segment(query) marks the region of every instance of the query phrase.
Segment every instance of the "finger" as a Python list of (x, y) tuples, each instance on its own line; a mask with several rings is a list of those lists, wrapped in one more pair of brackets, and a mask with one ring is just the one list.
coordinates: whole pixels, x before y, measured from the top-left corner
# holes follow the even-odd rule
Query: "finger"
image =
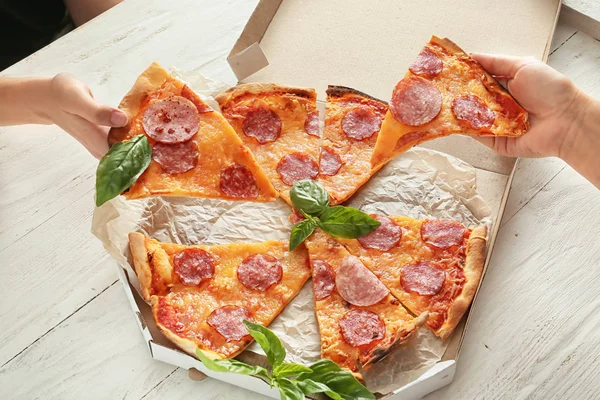
[(479, 53), (472, 53), (471, 55), (486, 71), (502, 80), (506, 80), (514, 78), (518, 70), (522, 67), (533, 62), (538, 62), (534, 57), (521, 57), (502, 55)]
[(492, 137), (486, 136), (482, 137), (478, 136), (473, 136), (474, 139), (485, 145), (499, 154), (503, 156), (515, 157), (511, 152), (511, 148), (506, 137)]
[(64, 114), (64, 117), (60, 118), (60, 121), (57, 121), (57, 125), (67, 132), (83, 145), (93, 156), (99, 159), (103, 157), (108, 150), (108, 146), (107, 139), (108, 129), (94, 124), (79, 116), (75, 115)]

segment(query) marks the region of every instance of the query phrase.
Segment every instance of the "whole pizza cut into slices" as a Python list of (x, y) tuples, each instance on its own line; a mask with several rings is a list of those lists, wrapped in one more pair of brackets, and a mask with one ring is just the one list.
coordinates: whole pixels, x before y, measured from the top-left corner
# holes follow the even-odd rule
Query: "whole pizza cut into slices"
[(337, 239), (352, 254), (358, 257), (411, 312), (417, 314), (428, 312), (429, 317), (426, 325), (438, 336), (443, 339), (448, 338), (467, 310), (477, 290), (483, 269), (485, 257), (487, 227), (484, 225), (470, 229), (453, 220), (418, 220), (406, 217), (387, 217), (379, 215), (372, 215), (382, 224), (371, 233), (358, 239)]
[(384, 358), (397, 346), (405, 342), (417, 332), (427, 319), (427, 311), (416, 317), (412, 316), (373, 273), (356, 257), (352, 255), (322, 230), (317, 229), (305, 243), (308, 249), (312, 273), (315, 308), (321, 340), (321, 357), (330, 359), (362, 379), (362, 371), (367, 370), (376, 362)]
[(134, 267), (140, 283), (143, 298), (151, 304), (154, 317), (159, 328), (168, 338), (188, 353), (195, 356), (197, 348), (210, 358), (224, 359), (236, 356), (253, 341), (243, 323), (244, 318), (267, 327), (298, 292), (311, 275), (306, 249), (302, 247), (289, 253), (287, 242), (277, 241), (242, 244), (230, 244), (211, 246), (188, 246), (159, 242), (140, 233), (130, 233), (129, 238)]
[(320, 158), (320, 167), (318, 180), (329, 193), (331, 205), (340, 204), (346, 200), (376, 172), (371, 167), (371, 159), (381, 125), (388, 108), (386, 103), (354, 89), (341, 86), (329, 86), (327, 90), (327, 97), (325, 123)]
[(169, 196), (190, 196), (261, 201), (274, 201), (277, 193), (249, 150), (245, 146), (222, 115), (216, 112), (186, 85), (172, 76), (157, 63), (153, 63), (138, 78), (119, 106), (129, 117), (128, 126), (110, 129), (108, 140), (110, 145), (130, 139), (142, 133), (147, 136), (152, 149), (152, 162), (131, 187), (123, 193), (126, 198), (133, 199), (156, 195)]
[(316, 108), (316, 91), (312, 89), (285, 86), (269, 83), (251, 83), (239, 85), (222, 93), (216, 97), (222, 112), (244, 143), (251, 150), (259, 164), (263, 169), (282, 198), (290, 204), (289, 191), (295, 182), (304, 179), (315, 179), (319, 172), (320, 137), (318, 112)]
[(377, 166), (387, 161), (396, 155), (419, 143), (432, 139), (458, 133), (482, 136), (509, 136), (516, 137), (525, 133), (529, 128), (528, 114), (497, 81), (466, 53), (450, 40), (433, 36), (419, 54), (404, 77), (394, 88), (387, 113), (380, 132), (372, 159), (373, 166)]

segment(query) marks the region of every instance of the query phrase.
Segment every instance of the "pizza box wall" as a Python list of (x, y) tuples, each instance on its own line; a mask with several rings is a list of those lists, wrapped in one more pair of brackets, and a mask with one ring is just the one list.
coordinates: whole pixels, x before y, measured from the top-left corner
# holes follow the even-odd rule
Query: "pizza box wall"
[[(468, 51), (493, 52), (520, 55), (533, 55), (546, 61), (560, 7), (560, 0), (472, 0), (464, 1), (414, 0), (398, 2), (379, 0), (367, 2), (340, 0), (260, 0), (228, 59), (232, 69), (240, 81), (267, 81), (317, 88), (319, 99), (323, 100), (327, 83), (350, 86), (385, 100), (389, 99), (392, 89), (432, 34), (451, 39)], [(484, 274), (487, 268), (515, 169), (516, 160), (497, 155), (470, 138), (455, 135), (425, 143), (424, 147), (442, 151), (464, 160), (476, 168), (479, 192), (493, 209), (494, 224), (491, 230)], [(137, 280), (119, 266), (119, 276), (153, 358), (187, 369), (201, 371), (208, 376), (278, 399), (278, 392), (259, 379), (235, 374), (217, 373), (207, 370), (201, 362), (177, 349), (158, 331), (149, 308), (132, 288), (130, 281)], [(453, 379), (457, 360), (468, 321), (468, 316), (456, 329), (442, 360), (418, 379), (388, 395), (386, 399), (417, 399), (450, 383)]]

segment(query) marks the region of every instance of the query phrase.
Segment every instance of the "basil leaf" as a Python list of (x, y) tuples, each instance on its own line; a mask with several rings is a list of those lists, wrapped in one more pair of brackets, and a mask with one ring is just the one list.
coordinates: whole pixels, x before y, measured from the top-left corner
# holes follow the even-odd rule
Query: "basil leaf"
[(294, 225), (291, 231), (289, 246), (289, 250), (292, 251), (297, 247), (307, 238), (312, 234), (317, 224), (317, 222), (312, 218), (306, 219), (299, 222)]
[(368, 234), (375, 230), (380, 224), (380, 222), (355, 208), (340, 206), (334, 206), (326, 210), (320, 217), (320, 221), (319, 226), (330, 235), (334, 237), (354, 239)]
[(296, 376), (302, 373), (313, 372), (310, 368), (300, 364), (284, 362), (279, 365), (273, 370), (273, 374), (276, 378), (280, 378), (292, 376)]
[(199, 349), (197, 349), (196, 353), (198, 357), (207, 368), (216, 372), (229, 372), (247, 375), (253, 375), (263, 377), (270, 383), (270, 378), (266, 369), (260, 366), (252, 366), (234, 359), (216, 359), (214, 360), (209, 358)]
[(325, 393), (331, 398), (335, 400), (345, 400), (341, 396), (334, 392), (332, 392), (330, 388), (326, 385), (322, 383), (314, 381), (310, 379), (305, 379), (301, 381), (296, 381), (297, 386), (302, 390), (305, 395), (308, 395), (318, 393)]
[(100, 161), (96, 173), (96, 206), (100, 206), (109, 200), (117, 196), (130, 187), (147, 168), (150, 164), (152, 151), (148, 139), (144, 134), (140, 134), (129, 140), (130, 141), (116, 143)]
[(304, 393), (300, 389), (295, 382), (290, 380), (286, 378), (276, 378), (274, 381), (274, 385), (279, 389), (280, 395), (281, 400), (304, 400), (305, 398)]
[(319, 216), (329, 207), (329, 198), (328, 194), (321, 184), (313, 180), (305, 179), (295, 183), (290, 191), (290, 197), (294, 208), (312, 216)]
[(251, 335), (259, 344), (267, 356), (269, 362), (273, 368), (277, 368), (284, 360), (286, 355), (286, 351), (277, 336), (272, 331), (261, 325), (253, 323), (247, 320), (242, 321)]
[(375, 396), (352, 375), (349, 371), (343, 370), (336, 364), (332, 361), (327, 359), (322, 359), (309, 366), (313, 372), (300, 374), (296, 379), (298, 382), (309, 380), (326, 385), (331, 390), (323, 393), (334, 399), (339, 400), (340, 398), (344, 400), (375, 400)]

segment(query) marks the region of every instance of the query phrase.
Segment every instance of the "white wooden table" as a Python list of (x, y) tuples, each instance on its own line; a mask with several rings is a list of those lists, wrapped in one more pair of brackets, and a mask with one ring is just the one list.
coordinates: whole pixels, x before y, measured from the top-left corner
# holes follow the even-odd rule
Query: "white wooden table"
[[(189, 381), (187, 372), (151, 359), (133, 319), (123, 291), (117, 283), (115, 265), (90, 232), (96, 160), (59, 128), (48, 126), (0, 128), (0, 398), (5, 399), (137, 399), (188, 398), (211, 399), (258, 399), (263, 397), (211, 379), (200, 382)], [(454, 383), (429, 397), (434, 399), (599, 398), (600, 370), (600, 192), (557, 158), (520, 161), (492, 260), (473, 313)], [(233, 79), (224, 60), (255, 5), (256, 0), (177, 0), (129, 0), (4, 72), (4, 75), (50, 75), (68, 70), (89, 84), (98, 99), (116, 105), (139, 73), (153, 60), (187, 70), (198, 70), (221, 80)], [(573, 79), (584, 90), (600, 98), (600, 43), (571, 27), (559, 23), (549, 63)]]

